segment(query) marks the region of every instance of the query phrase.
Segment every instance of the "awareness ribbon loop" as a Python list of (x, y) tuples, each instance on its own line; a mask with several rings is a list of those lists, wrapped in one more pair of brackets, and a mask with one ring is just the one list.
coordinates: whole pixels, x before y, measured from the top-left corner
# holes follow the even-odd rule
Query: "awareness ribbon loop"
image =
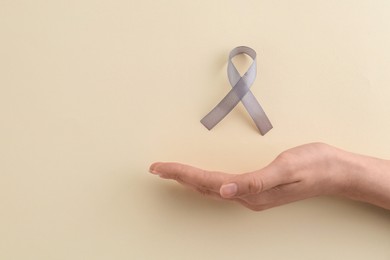
[[(259, 130), (261, 135), (264, 135), (273, 128), (271, 123), (258, 101), (250, 90), (250, 86), (255, 82), (257, 68), (256, 61), (256, 52), (251, 48), (244, 46), (240, 46), (235, 48), (230, 52), (229, 57), (227, 70), (228, 78), (232, 88), (228, 93), (201, 121), (202, 124), (209, 130), (210, 130), (222, 120), (226, 115), (230, 113), (237, 104), (241, 101), (243, 104)], [(232, 62), (232, 58), (240, 54), (246, 54), (252, 58), (253, 62), (242, 77)]]

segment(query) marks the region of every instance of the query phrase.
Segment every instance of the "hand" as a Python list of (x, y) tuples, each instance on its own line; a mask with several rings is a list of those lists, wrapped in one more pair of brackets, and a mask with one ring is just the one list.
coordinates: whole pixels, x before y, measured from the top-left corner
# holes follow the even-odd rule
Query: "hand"
[[(155, 163), (151, 165), (150, 172), (166, 179), (171, 179), (196, 190), (202, 194), (225, 200), (233, 200), (250, 209), (257, 211), (308, 198), (323, 195), (340, 195), (359, 200), (365, 201), (385, 207), (389, 206), (389, 192), (382, 194), (378, 197), (364, 196), (365, 185), (358, 185), (363, 181), (356, 181), (356, 176), (361, 176), (361, 169), (365, 168), (358, 165), (361, 161), (380, 160), (349, 153), (328, 145), (319, 143), (313, 143), (290, 149), (280, 154), (276, 159), (263, 169), (237, 175), (204, 170), (190, 166), (177, 163)], [(385, 196), (385, 205), (380, 204), (378, 200), (382, 200)], [(377, 165), (378, 161), (371, 161), (372, 164)], [(378, 179), (378, 184), (382, 181)]]

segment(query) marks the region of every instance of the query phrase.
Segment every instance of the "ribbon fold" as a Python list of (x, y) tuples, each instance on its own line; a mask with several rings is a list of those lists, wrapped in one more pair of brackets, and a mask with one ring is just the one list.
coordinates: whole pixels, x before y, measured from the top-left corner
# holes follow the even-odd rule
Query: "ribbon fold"
[[(227, 71), (229, 81), (232, 87), (228, 94), (200, 121), (209, 131), (222, 120), (226, 115), (230, 113), (237, 104), (241, 101), (253, 120), (261, 135), (264, 135), (273, 128), (271, 123), (258, 101), (250, 90), (251, 85), (254, 83), (257, 71), (256, 58), (256, 52), (252, 49), (246, 46), (239, 46), (232, 50), (229, 55)], [(252, 58), (253, 62), (242, 77), (232, 62), (232, 58), (240, 54), (246, 54)]]

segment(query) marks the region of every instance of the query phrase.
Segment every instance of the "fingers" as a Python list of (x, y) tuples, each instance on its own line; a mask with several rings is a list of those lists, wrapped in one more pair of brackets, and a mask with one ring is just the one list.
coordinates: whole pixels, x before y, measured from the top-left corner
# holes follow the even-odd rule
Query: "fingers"
[(230, 175), (225, 173), (217, 172), (213, 172), (204, 170), (191, 166), (178, 163), (169, 162), (167, 163), (158, 162), (160, 163), (155, 163), (150, 166), (150, 172), (158, 175), (163, 178), (176, 180), (180, 183), (185, 185), (190, 186), (197, 190), (201, 193), (211, 195), (215, 195), (216, 192), (219, 196), (219, 191), (221, 186), (227, 179)]
[(289, 174), (287, 174), (271, 164), (268, 166), (258, 171), (243, 174), (235, 176), (230, 178), (225, 182), (223, 184), (220, 189), (220, 193), (223, 198), (237, 198), (261, 193), (271, 189), (280, 185), (296, 182), (297, 180), (292, 179)]
[(301, 199), (306, 196), (299, 190), (298, 180), (293, 179), (293, 175), (272, 164), (258, 171), (238, 175), (234, 175), (218, 172), (211, 172), (187, 165), (169, 162), (170, 163), (155, 163), (150, 166), (150, 172), (166, 179), (172, 179), (201, 193), (210, 197), (221, 199), (233, 200), (251, 209), (256, 211), (277, 206)]

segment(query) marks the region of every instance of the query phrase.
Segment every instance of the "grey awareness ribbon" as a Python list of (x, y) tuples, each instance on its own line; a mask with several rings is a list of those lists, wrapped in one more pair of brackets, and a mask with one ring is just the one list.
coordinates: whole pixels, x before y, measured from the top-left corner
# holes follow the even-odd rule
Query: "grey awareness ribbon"
[[(250, 86), (255, 82), (257, 68), (256, 61), (256, 52), (251, 48), (244, 46), (240, 46), (235, 48), (230, 52), (229, 57), (227, 70), (228, 78), (232, 88), (229, 92), (201, 121), (202, 124), (209, 130), (210, 130), (222, 120), (226, 115), (230, 113), (237, 104), (241, 101), (250, 115), (259, 130), (261, 135), (265, 135), (268, 131), (272, 129), (273, 127), (261, 106), (253, 94), (250, 90)], [(233, 57), (243, 53), (248, 55), (254, 60), (243, 76), (238, 72), (232, 61)]]

